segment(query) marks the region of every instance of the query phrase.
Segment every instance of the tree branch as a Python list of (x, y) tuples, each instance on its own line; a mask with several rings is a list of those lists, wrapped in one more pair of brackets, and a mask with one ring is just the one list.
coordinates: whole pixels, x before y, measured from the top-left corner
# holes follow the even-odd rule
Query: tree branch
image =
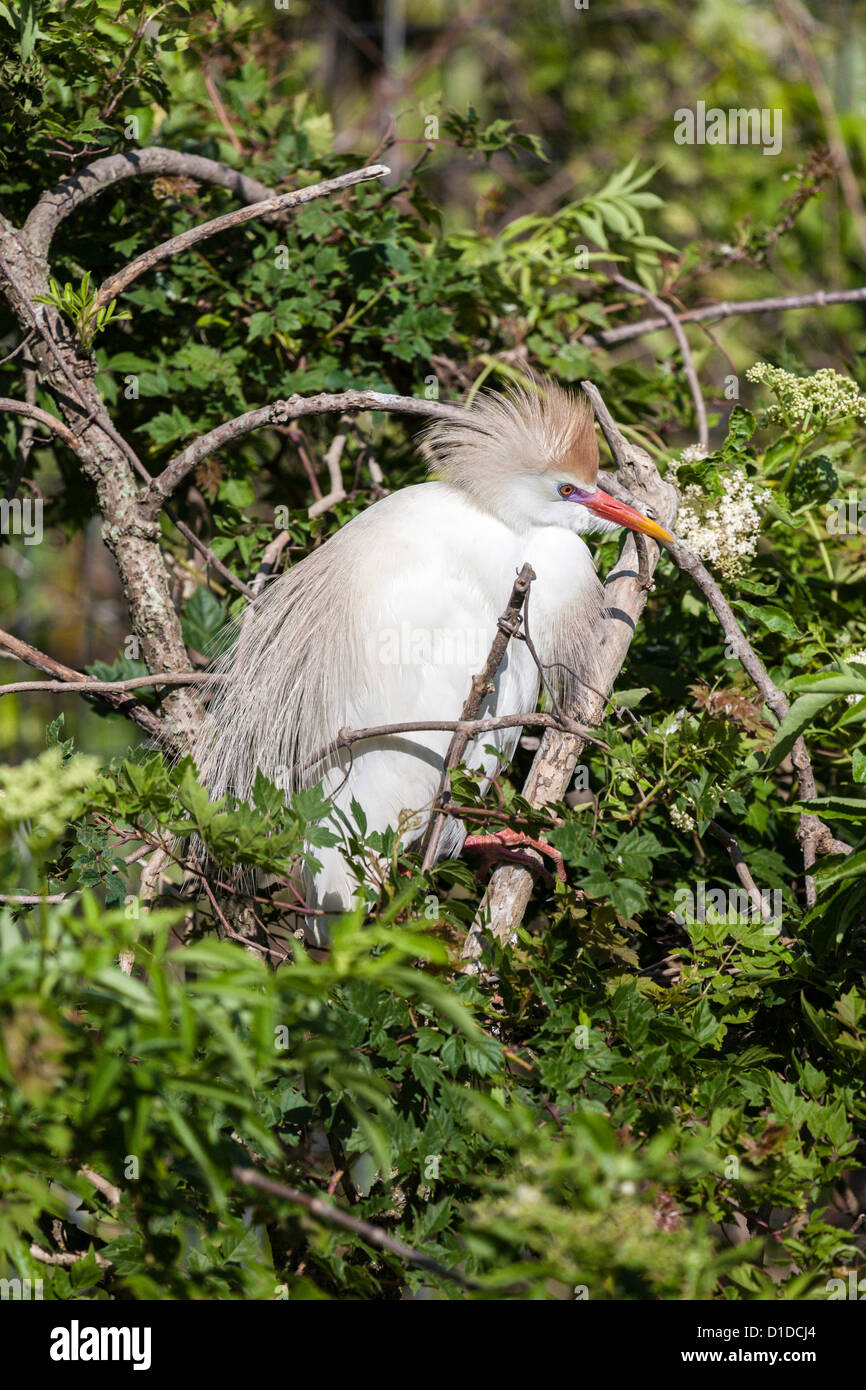
[[(721, 301), (673, 315), (680, 324), (706, 322), (742, 315), (829, 306), (840, 303), (866, 302), (866, 286), (851, 290), (835, 291), (816, 291), (801, 295), (792, 295), (740, 301)], [(649, 334), (670, 326), (670, 317), (647, 317), (636, 322), (603, 330), (596, 334), (581, 335), (580, 341), (584, 346), (609, 348), (623, 342)]]
[(416, 1250), (391, 1236), (380, 1227), (354, 1217), (320, 1198), (273, 1180), (253, 1168), (234, 1167), (232, 1171), (238, 1182), (300, 1207), (317, 1220), (336, 1226), (357, 1236), (376, 1249), (387, 1251), (409, 1264), (450, 1280), (465, 1289), (477, 1289), (479, 1285), (456, 1270), (443, 1266), (433, 1257)]
[(687, 337), (673, 309), (651, 291), (638, 283), (615, 273), (609, 276), (612, 281), (628, 291), (640, 295), (662, 315), (670, 327), (678, 344), (683, 361), (684, 370), (694, 404), (699, 442), (705, 451), (709, 444), (709, 437), (706, 412), (694, 359)]
[(269, 542), (264, 551), (256, 574), (249, 587), (253, 598), (257, 597), (262, 591), (267, 581), (273, 574), (283, 550), (291, 543), (291, 532), (286, 528), (278, 532), (273, 540)]
[(176, 236), (145, 252), (103, 283), (98, 292), (94, 303), (96, 307), (103, 306), (114, 299), (142, 274), (156, 265), (225, 230), (242, 225), (251, 220), (284, 211), (353, 186), (361, 182), (382, 177), (390, 172), (385, 165), (372, 165), (296, 191), (273, 196), (202, 223)]
[(48, 412), (33, 404), (11, 398), (0, 397), (0, 411), (17, 414), (40, 423), (49, 429), (69, 447), (80, 458), (82, 454), (81, 440), (68, 425)]
[(588, 728), (564, 715), (560, 717), (545, 713), (527, 712), (528, 713), (466, 720), (438, 720), (414, 721), (361, 728), (356, 730), (342, 729), (333, 741), (319, 750), (302, 765), (293, 771), (307, 772), (333, 753), (365, 740), (406, 733), (429, 731), (453, 732), (465, 736), (467, 742), (483, 734), (501, 729), (525, 726), (559, 730), (571, 735), (579, 735), (601, 747), (606, 747), (602, 740), (592, 737)]
[(462, 408), (444, 403), (371, 391), (351, 390), (340, 394), (323, 393), (309, 397), (295, 396), (257, 408), (220, 425), (195, 440), (173, 459), (143, 493), (140, 504), (142, 515), (149, 520), (155, 519), (166, 500), (195, 467), (213, 453), (256, 429), (285, 424), (290, 420), (306, 416), (336, 412), (391, 411), (442, 418), (460, 417)]
[(711, 820), (708, 827), (709, 833), (715, 837), (726, 849), (738, 878), (747, 892), (753, 907), (765, 921), (771, 920), (772, 916), (769, 906), (765, 901), (753, 878), (740, 848), (738, 839), (715, 821)]
[[(511, 639), (519, 630), (522, 608), (535, 574), (529, 563), (523, 565), (512, 589), (508, 604), (498, 620), (496, 633), (482, 671), (474, 676), (462, 710), (460, 722), (464, 724), (475, 720), (484, 699), (493, 688), (493, 683)], [(437, 799), (440, 804), (430, 822), (425, 838), (426, 844), (422, 870), (427, 872), (435, 862), (443, 828), (447, 817), (440, 803), (451, 801), (450, 771), (458, 764), (469, 742), (469, 736), (464, 729), (455, 730), (445, 757), (442, 781)]]
[[(19, 639), (0, 629), (0, 656), (7, 654), (58, 679), (58, 684), (81, 685), (87, 683), (88, 678), (74, 669), (66, 666)], [(165, 722), (153, 711), (118, 691), (106, 691), (104, 697), (117, 711), (132, 719), (162, 747), (171, 747), (172, 739)]]
[(197, 155), (155, 146), (112, 155), (95, 161), (65, 178), (54, 188), (41, 196), (26, 220), (21, 232), (36, 255), (44, 258), (59, 224), (81, 205), (120, 181), (135, 177), (186, 177), (226, 188), (245, 203), (259, 203), (275, 196), (271, 188), (221, 162)]
[[(86, 676), (56, 680), (19, 682), (0, 686), (0, 697), (13, 694), (36, 692), (95, 694), (103, 695), (118, 694), (141, 688), (157, 686), (169, 687), (219, 683), (224, 680), (223, 676), (202, 672), (156, 674), (115, 681), (100, 680)], [(6, 642), (7, 635), (0, 633), (0, 646)]]

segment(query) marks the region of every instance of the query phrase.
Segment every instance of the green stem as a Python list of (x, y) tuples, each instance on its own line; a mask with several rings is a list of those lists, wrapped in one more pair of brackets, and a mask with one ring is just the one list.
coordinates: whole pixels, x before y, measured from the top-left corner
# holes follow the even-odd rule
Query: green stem
[[(807, 509), (806, 514), (807, 523), (814, 537), (818, 542), (818, 548), (831, 583), (835, 583), (835, 576), (826, 546), (821, 536), (810, 509)], [(834, 602), (835, 600), (835, 589), (834, 591)]]

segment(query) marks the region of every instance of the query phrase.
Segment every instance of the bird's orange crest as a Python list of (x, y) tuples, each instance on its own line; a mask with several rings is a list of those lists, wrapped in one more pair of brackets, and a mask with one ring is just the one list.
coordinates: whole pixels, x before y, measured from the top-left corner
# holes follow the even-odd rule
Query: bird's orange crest
[(590, 403), (548, 380), (539, 384), (539, 391), (517, 386), (505, 394), (484, 393), (460, 416), (433, 424), (422, 439), (421, 448), (428, 460), (431, 476), (455, 485), (480, 498), (507, 482), (508, 478), (534, 473), (555, 475), (559, 481), (570, 481), (583, 490), (595, 489), (600, 458)]

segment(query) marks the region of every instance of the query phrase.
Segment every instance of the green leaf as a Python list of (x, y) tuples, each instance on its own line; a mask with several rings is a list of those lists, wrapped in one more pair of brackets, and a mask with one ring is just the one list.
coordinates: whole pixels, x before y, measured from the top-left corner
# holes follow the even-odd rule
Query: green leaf
[(781, 634), (791, 640), (799, 639), (802, 635), (787, 612), (777, 605), (768, 604), (762, 605), (755, 605), (740, 599), (732, 601), (732, 607), (744, 614), (752, 621), (769, 632)]
[(812, 693), (800, 695), (791, 706), (776, 733), (772, 747), (765, 760), (765, 766), (768, 770), (777, 766), (786, 757), (796, 740), (812, 722), (817, 715), (822, 710), (836, 698), (835, 693), (825, 693)]
[(201, 584), (186, 602), (182, 624), (184, 640), (188, 646), (209, 658), (216, 654), (219, 639), (225, 624), (225, 613), (218, 599)]

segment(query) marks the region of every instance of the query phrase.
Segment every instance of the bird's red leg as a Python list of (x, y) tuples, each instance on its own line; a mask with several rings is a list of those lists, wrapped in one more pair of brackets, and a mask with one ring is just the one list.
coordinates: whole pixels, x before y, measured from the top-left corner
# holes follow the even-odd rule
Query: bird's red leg
[(540, 854), (549, 856), (553, 861), (557, 878), (563, 883), (567, 881), (561, 852), (546, 842), (509, 828), (487, 834), (467, 835), (463, 848), (478, 851), (490, 860), (494, 859), (515, 864), (520, 864), (542, 875), (549, 886), (553, 886), (553, 877), (542, 865), (525, 853), (521, 853), (517, 846), (521, 845), (530, 847)]

